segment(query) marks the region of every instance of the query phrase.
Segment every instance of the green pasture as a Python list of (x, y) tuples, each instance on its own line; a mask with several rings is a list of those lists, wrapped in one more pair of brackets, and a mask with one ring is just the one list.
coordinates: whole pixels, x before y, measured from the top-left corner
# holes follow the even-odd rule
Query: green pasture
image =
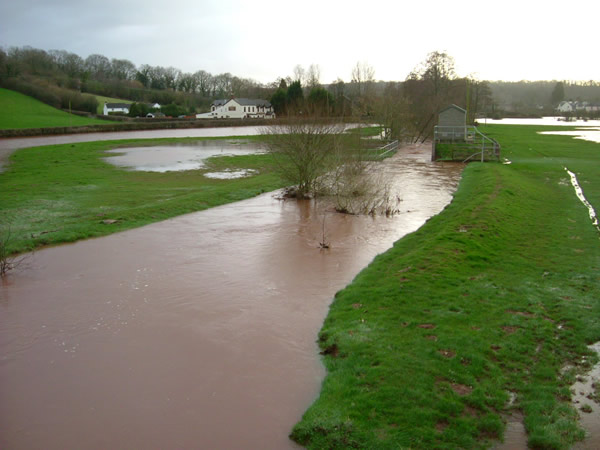
[(0, 88), (0, 129), (14, 129), (37, 128), (55, 127), (82, 126), (94, 124), (105, 124), (109, 122), (102, 120), (83, 117), (71, 114), (47, 105), (37, 100), (14, 91)]

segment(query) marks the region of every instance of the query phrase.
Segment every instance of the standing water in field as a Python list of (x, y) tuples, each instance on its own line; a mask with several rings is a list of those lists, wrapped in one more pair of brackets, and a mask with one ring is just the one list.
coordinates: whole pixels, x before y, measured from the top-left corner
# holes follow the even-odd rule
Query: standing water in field
[[(36, 251), (27, 269), (11, 274), (0, 286), (0, 448), (91, 449), (120, 448), (164, 449), (171, 448), (283, 449), (296, 447), (287, 435), (316, 396), (325, 373), (318, 354), (317, 335), (335, 292), (347, 285), (377, 254), (386, 250), (400, 237), (415, 230), (450, 202), (463, 166), (459, 164), (430, 162), (430, 146), (402, 148), (397, 155), (381, 164), (382, 170), (393, 183), (395, 195), (400, 198), (399, 213), (391, 218), (335, 214), (326, 204), (309, 201), (282, 201), (269, 194), (109, 236)], [(324, 232), (330, 247), (327, 251), (318, 249)]]
[(105, 158), (106, 161), (117, 166), (139, 171), (164, 172), (171, 171), (194, 170), (203, 168), (205, 159), (217, 156), (231, 156), (255, 154), (266, 152), (259, 144), (220, 140), (204, 140), (191, 143), (181, 144), (159, 145), (139, 147), (123, 147), (107, 151), (106, 153), (115, 155)]

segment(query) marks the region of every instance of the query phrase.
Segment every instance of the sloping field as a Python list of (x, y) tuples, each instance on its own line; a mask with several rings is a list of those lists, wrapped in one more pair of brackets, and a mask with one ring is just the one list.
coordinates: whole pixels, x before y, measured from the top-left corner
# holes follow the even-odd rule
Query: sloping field
[(18, 129), (75, 126), (81, 126), (93, 124), (105, 124), (110, 122), (101, 120), (88, 118), (70, 114), (47, 105), (37, 100), (14, 91), (0, 88), (0, 129)]

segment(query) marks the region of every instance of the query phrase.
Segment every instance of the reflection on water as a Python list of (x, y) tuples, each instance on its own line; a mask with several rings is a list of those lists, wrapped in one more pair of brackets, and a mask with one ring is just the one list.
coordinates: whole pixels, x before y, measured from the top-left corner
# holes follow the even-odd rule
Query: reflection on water
[[(297, 447), (286, 436), (317, 395), (324, 375), (315, 340), (334, 294), (350, 282), (375, 255), (388, 249), (396, 239), (416, 229), (450, 202), (463, 168), (460, 164), (429, 162), (430, 146), (404, 148), (384, 163), (385, 173), (394, 180), (402, 212), (393, 218), (342, 215), (332, 212), (328, 205), (311, 201), (279, 201), (269, 194), (109, 236), (37, 251), (29, 268), (13, 274), (0, 288), (0, 448), (89, 449), (122, 448), (245, 448), (280, 449)], [(324, 218), (330, 250), (318, 250)]]
[(211, 141), (198, 141), (194, 143), (139, 147), (125, 147), (107, 151), (116, 155), (105, 158), (106, 161), (120, 167), (130, 168), (137, 171), (144, 171), (159, 172), (193, 170), (204, 167), (204, 160), (216, 156), (230, 156), (256, 154), (264, 151), (259, 144), (253, 143), (252, 144), (235, 142), (209, 140)]

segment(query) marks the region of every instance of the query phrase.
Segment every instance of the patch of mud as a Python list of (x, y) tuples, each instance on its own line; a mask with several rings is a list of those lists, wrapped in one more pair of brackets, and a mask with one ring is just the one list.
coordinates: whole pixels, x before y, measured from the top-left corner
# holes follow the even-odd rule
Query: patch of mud
[(472, 393), (473, 389), (471, 386), (469, 386), (462, 384), (457, 383), (453, 383), (452, 385), (451, 383), (451, 387), (454, 392), (460, 396), (466, 396)]
[[(600, 362), (592, 368), (590, 372), (582, 376), (577, 377), (576, 383), (572, 386), (571, 391), (573, 392), (572, 403), (579, 413), (581, 426), (586, 430), (586, 438), (581, 442), (574, 445), (573, 449), (578, 450), (595, 450), (600, 449)], [(600, 342), (599, 342), (588, 347), (600, 355)]]
[[(526, 430), (524, 424), (524, 417), (521, 411), (513, 409), (509, 415), (505, 415), (504, 418), (506, 426), (503, 438), (503, 442), (496, 443), (492, 448), (495, 450), (519, 450), (528, 448), (527, 443), (528, 439)], [(515, 404), (517, 397), (514, 392), (509, 392), (509, 401), (507, 407), (510, 410)]]
[(455, 357), (456, 355), (457, 354), (453, 351), (451, 350), (447, 350), (441, 349), (443, 350), (439, 350), (439, 354), (445, 358), (446, 358), (450, 359)]

